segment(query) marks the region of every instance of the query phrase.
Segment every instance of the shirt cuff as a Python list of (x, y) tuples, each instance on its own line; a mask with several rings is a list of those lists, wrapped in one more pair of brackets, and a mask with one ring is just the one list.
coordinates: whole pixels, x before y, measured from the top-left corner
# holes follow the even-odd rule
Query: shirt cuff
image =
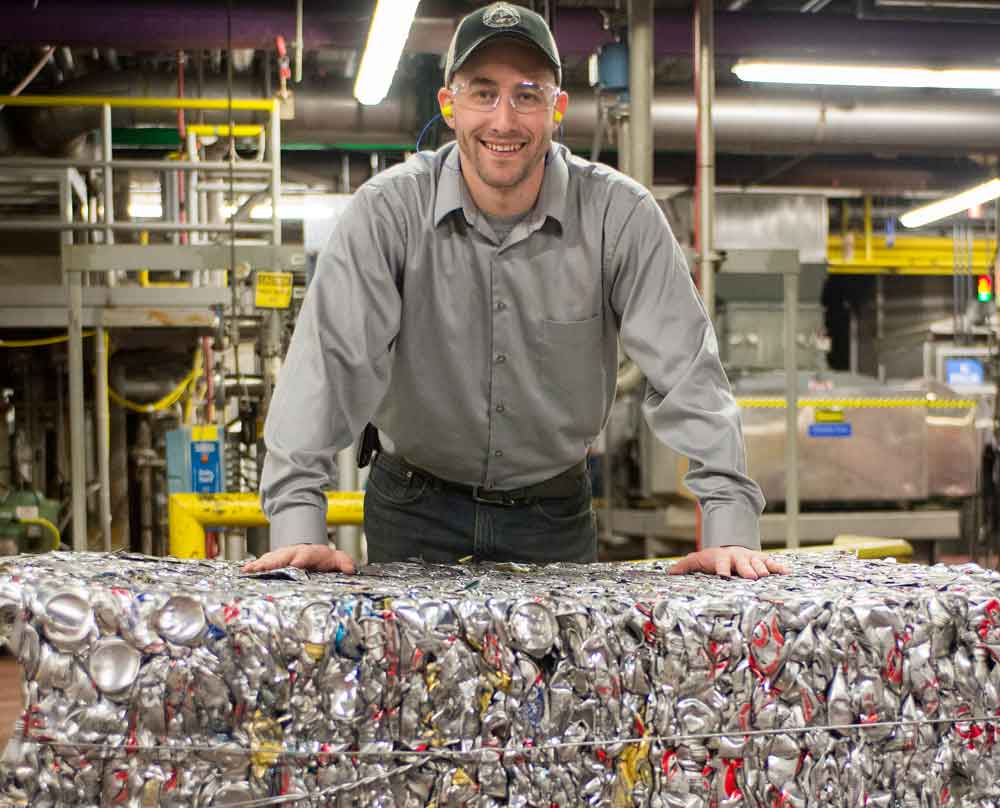
[(760, 550), (759, 516), (755, 509), (736, 503), (727, 503), (723, 504), (715, 504), (703, 512), (702, 548), (706, 549), (723, 546), (736, 545), (753, 550)]
[(272, 550), (297, 544), (319, 544), (326, 545), (328, 541), (325, 511), (308, 505), (301, 505), (283, 509), (270, 517), (270, 546)]

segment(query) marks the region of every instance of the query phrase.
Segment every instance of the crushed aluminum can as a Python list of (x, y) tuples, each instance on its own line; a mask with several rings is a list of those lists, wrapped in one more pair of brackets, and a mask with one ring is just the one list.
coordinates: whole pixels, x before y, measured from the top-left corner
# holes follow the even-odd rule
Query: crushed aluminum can
[(88, 669), (94, 684), (104, 693), (110, 696), (124, 693), (130, 689), (138, 674), (142, 657), (137, 650), (119, 638), (107, 638), (99, 641), (90, 651)]

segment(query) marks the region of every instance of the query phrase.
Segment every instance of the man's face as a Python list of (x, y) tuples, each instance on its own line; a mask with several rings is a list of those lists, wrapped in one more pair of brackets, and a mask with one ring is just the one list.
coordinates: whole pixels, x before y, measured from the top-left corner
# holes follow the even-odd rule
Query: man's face
[[(544, 171), (544, 158), (550, 145), (555, 124), (552, 113), (565, 111), (568, 98), (565, 93), (554, 94), (554, 72), (544, 56), (534, 46), (511, 39), (497, 39), (481, 46), (452, 78), (451, 88), (442, 88), (438, 95), (442, 105), (449, 103), (453, 106), (452, 117), (445, 120), (454, 130), (465, 170), (470, 169), (484, 184), (498, 190), (513, 189)], [(549, 92), (545, 106), (540, 110), (524, 113), (513, 108), (509, 97), (524, 83), (533, 83)], [(495, 109), (489, 111), (473, 109), (470, 101), (471, 93), (499, 91), (500, 97)]]

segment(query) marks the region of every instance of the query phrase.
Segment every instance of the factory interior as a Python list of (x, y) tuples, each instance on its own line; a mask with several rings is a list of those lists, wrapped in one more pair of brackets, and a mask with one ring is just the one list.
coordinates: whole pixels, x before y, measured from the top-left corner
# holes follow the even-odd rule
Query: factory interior
[[(270, 539), (258, 492), (265, 451), (263, 425), (317, 260), (354, 192), (379, 173), (453, 139), (437, 113), (445, 54), (460, 18), (483, 5), (469, 0), (378, 0), (397, 24), (400, 56), (374, 44), (375, 0), (107, 0), (16, 0), (0, 11), (0, 555), (17, 558), (56, 551), (240, 561), (268, 552)], [(523, 0), (548, 21), (559, 49), (569, 105), (554, 137), (581, 158), (610, 165), (649, 188), (673, 229), (717, 333), (719, 352), (742, 418), (749, 473), (768, 501), (759, 525), (764, 550), (868, 546), (905, 561), (1000, 567), (1000, 468), (996, 382), (1000, 360), (996, 297), (1000, 211), (999, 1), (995, 0)], [(588, 456), (602, 561), (675, 558), (700, 546), (700, 508), (683, 481), (688, 460), (658, 441), (642, 417), (646, 381), (636, 364), (620, 352), (615, 400), (607, 425)], [(368, 470), (356, 467), (357, 444), (340, 453), (328, 514), (329, 540), (362, 565), (367, 558), (361, 511)], [(0, 681), (0, 737), (6, 740), (19, 710), (16, 661), (6, 656)], [(361, 87), (366, 60), (380, 65), (384, 87)]]

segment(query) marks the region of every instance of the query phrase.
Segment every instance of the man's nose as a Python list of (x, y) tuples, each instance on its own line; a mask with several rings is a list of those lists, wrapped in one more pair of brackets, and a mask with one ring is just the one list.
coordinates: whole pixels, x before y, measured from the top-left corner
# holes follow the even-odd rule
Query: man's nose
[(511, 97), (507, 95), (500, 96), (496, 109), (495, 107), (493, 120), (497, 128), (502, 130), (510, 128), (514, 128), (515, 121), (518, 114), (513, 107)]

